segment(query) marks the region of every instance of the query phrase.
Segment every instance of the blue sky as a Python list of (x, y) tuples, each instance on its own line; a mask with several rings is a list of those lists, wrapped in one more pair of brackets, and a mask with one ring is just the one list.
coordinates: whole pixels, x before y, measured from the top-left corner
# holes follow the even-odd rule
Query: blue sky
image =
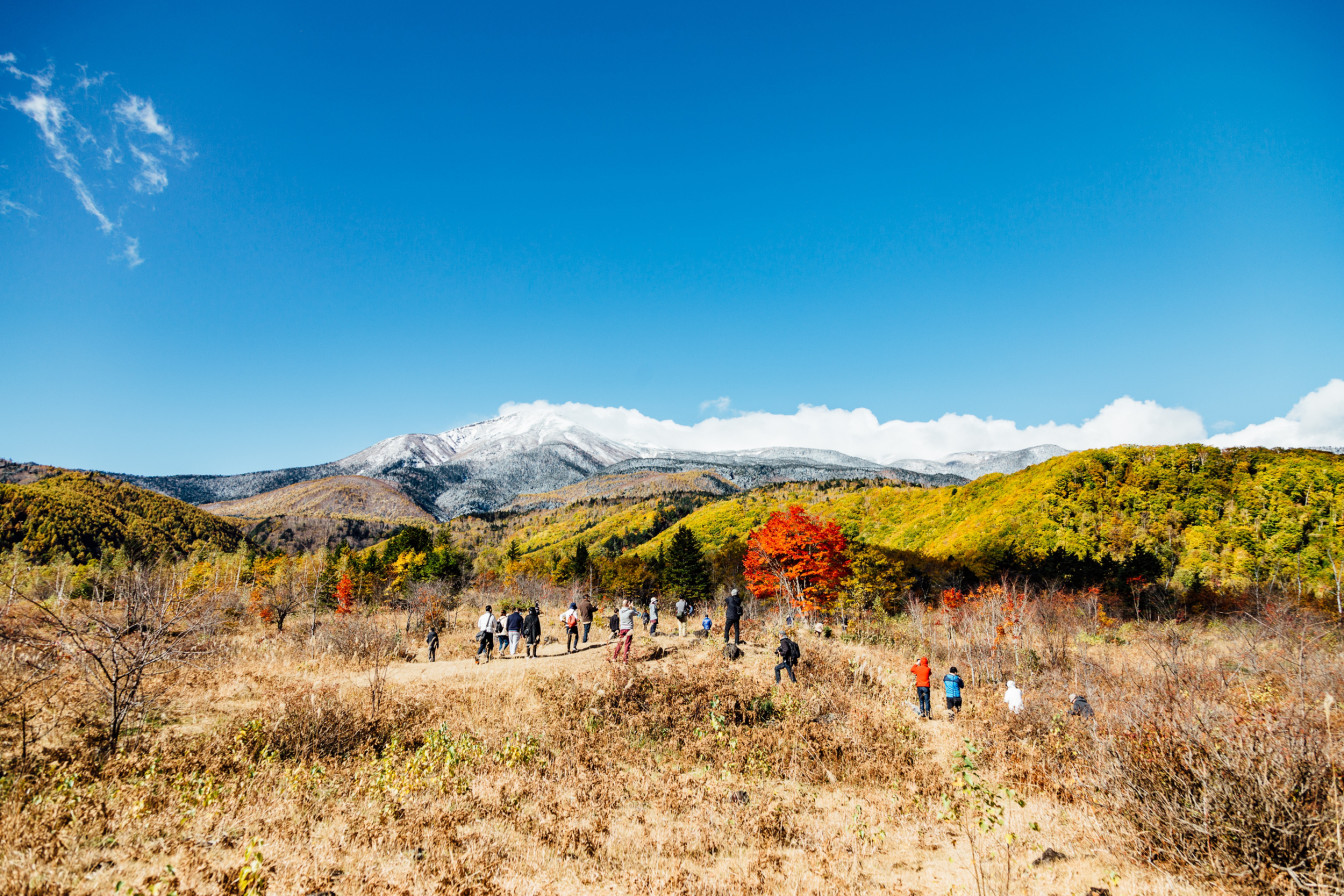
[[(491, 415), (506, 401), (583, 402), (692, 423), (709, 414), (790, 413), (801, 404), (870, 409), (879, 420), (925, 421), (951, 413), (1035, 424), (1084, 422), (1121, 396), (1197, 411), (1210, 434), (1266, 422), (1344, 372), (1339, 349), (1344, 326), (1344, 16), (1334, 4), (879, 5), (826, 9), (796, 5), (465, 5), (84, 4), (19, 1), (0, 10), (0, 55), (14, 55), (0, 82), (0, 307), (5, 322), (0, 457), (136, 472), (230, 472), (330, 460), (402, 431), (436, 431)], [(107, 227), (83, 205), (32, 114), (35, 91), (66, 104), (64, 145)]]

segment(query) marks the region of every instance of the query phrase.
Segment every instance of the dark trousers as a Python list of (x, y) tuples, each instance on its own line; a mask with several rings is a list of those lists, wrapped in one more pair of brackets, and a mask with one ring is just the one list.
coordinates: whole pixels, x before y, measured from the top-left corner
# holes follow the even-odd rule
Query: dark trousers
[(589, 638), (589, 632), (592, 624), (591, 620), (583, 623), (582, 643), (587, 643)]
[(724, 631), (724, 640), (726, 644), (730, 639), (730, 632), (732, 632), (734, 643), (741, 644), (740, 627), (740, 619), (732, 619), (726, 621)]
[(526, 640), (525, 651), (526, 656), (535, 658), (537, 655), (537, 651), (538, 643), (530, 638)]
[(926, 717), (931, 714), (930, 687), (917, 687), (920, 715)]
[(433, 643), (428, 645), (428, 662), (434, 662), (437, 648), (437, 644)]
[(579, 644), (579, 633), (577, 627), (567, 627), (567, 652), (577, 649)]
[(658, 619), (655, 617), (651, 619), (649, 627), (649, 634), (651, 635), (656, 634), (658, 623)]
[(483, 654), (488, 662), (492, 653), (494, 641), (493, 636), (488, 635), (481, 638), (478, 646), (477, 659)]
[(775, 678), (777, 683), (781, 682), (780, 670), (787, 671), (789, 677), (792, 682), (796, 683), (796, 678), (793, 669), (793, 664), (787, 661), (777, 665), (774, 669)]

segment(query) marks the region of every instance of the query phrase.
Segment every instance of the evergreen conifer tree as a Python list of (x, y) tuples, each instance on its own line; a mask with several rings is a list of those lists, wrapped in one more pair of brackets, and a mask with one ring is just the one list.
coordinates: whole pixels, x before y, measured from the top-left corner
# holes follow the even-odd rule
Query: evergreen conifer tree
[(665, 556), (662, 576), (665, 592), (670, 596), (695, 601), (706, 600), (712, 596), (714, 589), (710, 566), (694, 533), (682, 525), (673, 535), (670, 546)]

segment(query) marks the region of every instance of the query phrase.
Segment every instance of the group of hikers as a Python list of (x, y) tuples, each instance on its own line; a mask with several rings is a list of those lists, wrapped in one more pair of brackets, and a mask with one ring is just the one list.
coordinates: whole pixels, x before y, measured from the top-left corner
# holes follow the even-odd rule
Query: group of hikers
[[(537, 658), (542, 635), (540, 607), (534, 604), (525, 613), (515, 608), (505, 615), (496, 617), (490, 604), (486, 606), (476, 625), (476, 663), (489, 662), (497, 646), (500, 657), (516, 657), (519, 641), (525, 644), (525, 658)], [(650, 636), (658, 634), (659, 600), (655, 597), (650, 600), (646, 613), (636, 609), (626, 599), (609, 617), (611, 637), (615, 642), (611, 660), (629, 662), (636, 620), (641, 620)], [(566, 632), (566, 654), (578, 652), (589, 640), (594, 619), (600, 611), (587, 595), (568, 605), (558, 618)], [(920, 719), (932, 719), (931, 696), (933, 671), (926, 656), (909, 669), (914, 678), (918, 703), (914, 709)], [(738, 589), (732, 589), (725, 602), (723, 637), (726, 650), (735, 650), (741, 646), (742, 604)], [(787, 674), (791, 682), (797, 683), (795, 669), (801, 658), (800, 646), (785, 633), (775, 651), (781, 661), (773, 669), (776, 683), (781, 682), (781, 674)], [(942, 678), (948, 719), (953, 720), (962, 708), (962, 691), (966, 685), (953, 665)], [(686, 637), (688, 622), (697, 614), (693, 603), (683, 598), (676, 602), (674, 610), (678, 625), (678, 636)], [(1010, 712), (1017, 713), (1024, 709), (1023, 691), (1009, 679), (1002, 697)], [(1084, 695), (1069, 694), (1069, 715), (1093, 719), (1095, 713)], [(429, 662), (435, 661), (439, 638), (436, 628), (431, 626), (426, 636)], [(715, 624), (707, 611), (700, 623), (699, 637), (708, 637)]]
[[(931, 683), (932, 671), (927, 657), (922, 657), (909, 671), (914, 675), (918, 702), (916, 712), (920, 719), (932, 719), (931, 700)], [(942, 679), (949, 722), (955, 717), (962, 709), (962, 693), (965, 683), (958, 673), (957, 667), (952, 666)], [(1011, 713), (1020, 713), (1024, 707), (1023, 693), (1014, 680), (1009, 679), (1002, 698)], [(1094, 719), (1095, 714), (1086, 697), (1070, 693), (1068, 715)]]
[[(489, 662), (497, 648), (499, 656), (516, 657), (518, 642), (525, 644), (525, 657), (535, 658), (542, 638), (540, 608), (535, 604), (524, 612), (516, 608), (504, 615), (496, 616), (491, 605), (486, 605), (476, 624), (476, 663)], [(616, 642), (612, 659), (629, 661), (636, 619), (640, 619), (649, 635), (658, 635), (659, 600), (653, 596), (644, 612), (633, 608), (631, 600), (625, 600), (609, 617), (611, 636)], [(587, 595), (569, 604), (558, 618), (566, 632), (566, 653), (573, 653), (589, 642), (592, 625), (600, 609)], [(725, 603), (724, 632), (725, 644), (732, 637), (740, 645), (741, 599), (737, 589), (732, 589)], [(676, 601), (674, 611), (678, 626), (678, 636), (687, 637), (689, 621), (697, 614), (694, 604), (685, 598)], [(426, 637), (430, 662), (435, 661), (439, 640), (437, 629), (431, 625)], [(698, 637), (708, 637), (715, 626), (711, 616), (707, 611), (700, 622)], [(793, 679), (792, 666), (788, 666), (789, 675)]]

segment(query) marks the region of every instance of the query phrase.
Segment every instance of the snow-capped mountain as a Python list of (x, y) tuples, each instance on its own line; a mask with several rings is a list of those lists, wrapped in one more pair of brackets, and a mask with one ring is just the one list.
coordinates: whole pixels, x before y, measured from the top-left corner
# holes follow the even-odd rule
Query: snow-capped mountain
[(773, 482), (843, 479), (889, 479), (927, 486), (957, 484), (990, 472), (1010, 472), (1065, 452), (1056, 446), (1043, 446), (1011, 452), (982, 452), (953, 455), (940, 461), (908, 460), (886, 464), (830, 450), (781, 446), (718, 452), (693, 452), (630, 444), (592, 430), (553, 412), (527, 409), (436, 434), (406, 434), (390, 438), (339, 460), (312, 466), (225, 476), (120, 477), (126, 480), (197, 504), (245, 498), (295, 483), (332, 476), (360, 475), (393, 483), (438, 519), (502, 508), (521, 494), (547, 493), (595, 475), (643, 471), (670, 472), (713, 470), (742, 490)]
[(938, 461), (915, 459), (905, 459), (894, 461), (893, 466), (929, 474), (950, 474), (972, 480), (991, 473), (1012, 473), (1054, 457), (1069, 453), (1066, 449), (1056, 445), (1041, 445), (1014, 451), (984, 452), (962, 452), (949, 455)]

